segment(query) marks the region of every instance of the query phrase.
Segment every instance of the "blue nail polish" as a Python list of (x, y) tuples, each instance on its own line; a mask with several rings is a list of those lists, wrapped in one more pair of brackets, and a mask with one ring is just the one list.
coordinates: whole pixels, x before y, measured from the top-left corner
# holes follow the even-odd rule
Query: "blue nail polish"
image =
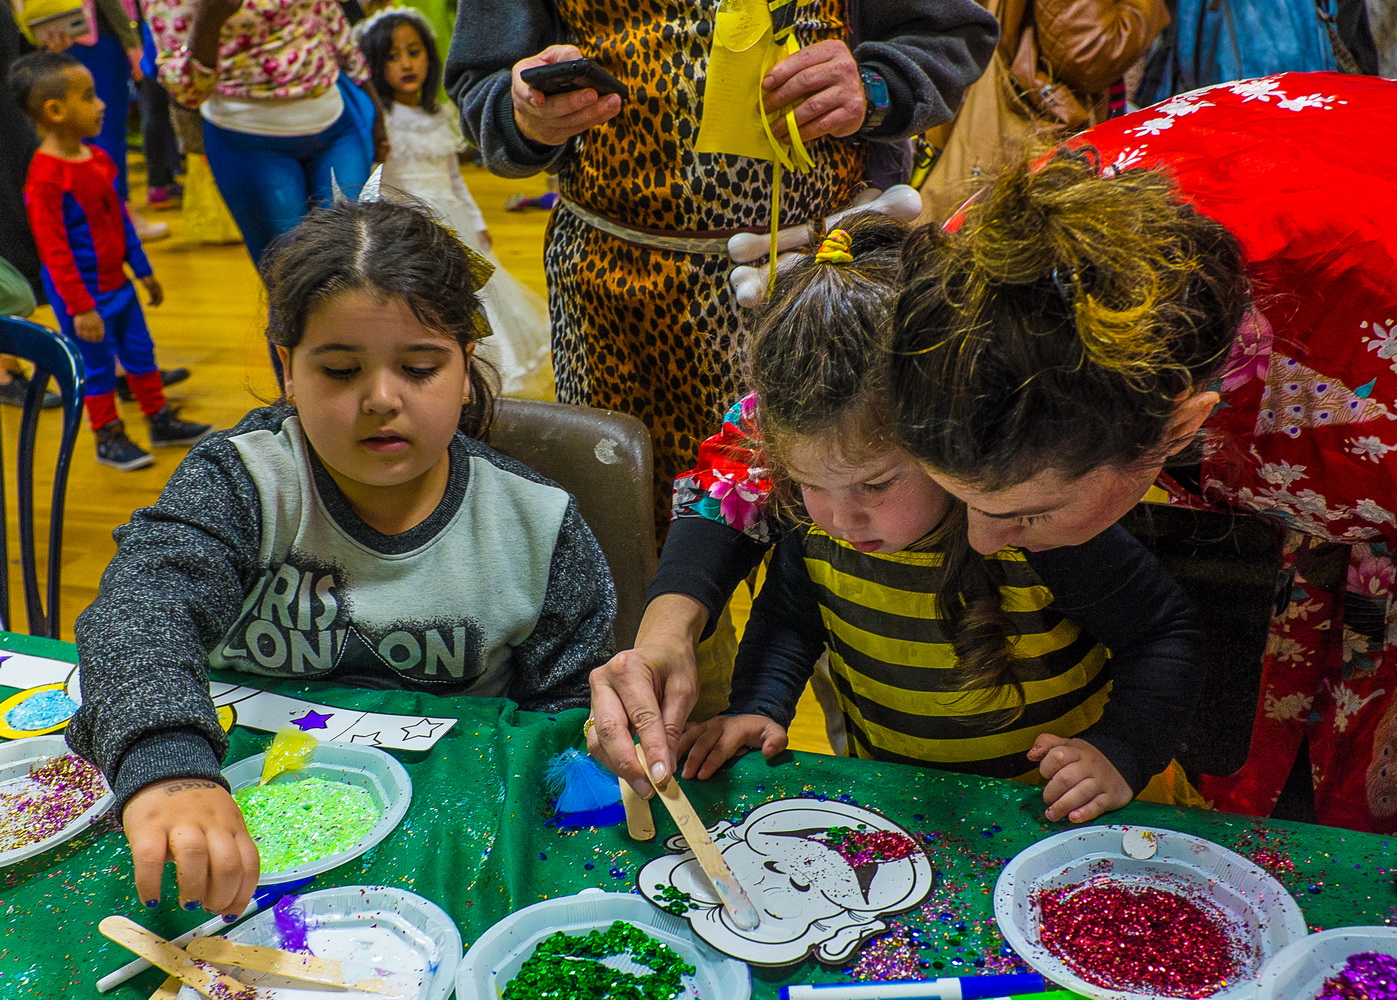
[(200, 905), (199, 901), (194, 900), (183, 903), (183, 908), (188, 911), (192, 911), (198, 909)]
[(231, 924), (237, 921), (239, 918), (239, 914), (225, 914), (220, 918), (226, 923)]
[(148, 908), (153, 909), (157, 907), (159, 903), (159, 899), (152, 899), (144, 901), (144, 905)]

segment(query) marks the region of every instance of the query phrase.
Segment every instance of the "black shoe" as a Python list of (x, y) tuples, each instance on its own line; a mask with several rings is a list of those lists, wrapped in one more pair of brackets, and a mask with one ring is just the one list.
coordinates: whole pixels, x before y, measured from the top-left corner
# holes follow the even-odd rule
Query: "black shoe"
[(153, 447), (191, 445), (196, 443), (213, 430), (212, 424), (196, 423), (179, 419), (176, 410), (167, 403), (157, 412), (146, 417), (150, 428), (150, 439)]
[[(161, 369), (162, 386), (169, 386), (183, 381), (190, 377), (189, 369), (181, 367), (173, 369)], [(134, 398), (126, 374), (116, 376), (116, 392), (120, 399), (127, 402), (133, 402)]]
[[(31, 382), (28, 376), (18, 372), (10, 372), (11, 380), (7, 383), (0, 386), (0, 404), (23, 407)], [(57, 393), (46, 391), (41, 405), (41, 409), (51, 409), (61, 405), (61, 398)]]
[(146, 467), (154, 463), (153, 456), (132, 442), (126, 435), (123, 422), (117, 419), (96, 430), (97, 441), (96, 450), (96, 459), (98, 463), (108, 465), (123, 471), (129, 471)]

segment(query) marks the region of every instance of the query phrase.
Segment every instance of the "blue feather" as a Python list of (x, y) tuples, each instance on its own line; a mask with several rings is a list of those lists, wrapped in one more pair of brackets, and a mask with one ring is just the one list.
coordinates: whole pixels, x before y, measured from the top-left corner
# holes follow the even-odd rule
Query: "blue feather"
[(551, 759), (546, 770), (546, 780), (550, 792), (556, 796), (557, 812), (562, 815), (598, 811), (622, 801), (617, 778), (598, 764), (589, 756), (574, 748), (568, 748)]

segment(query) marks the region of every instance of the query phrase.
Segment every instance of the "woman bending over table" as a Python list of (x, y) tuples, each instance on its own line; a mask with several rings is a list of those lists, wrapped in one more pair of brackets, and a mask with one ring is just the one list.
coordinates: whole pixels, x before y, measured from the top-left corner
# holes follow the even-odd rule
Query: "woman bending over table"
[[(1390, 282), (1397, 256), (1397, 181), (1390, 173), (1397, 133), (1373, 125), (1397, 120), (1397, 82), (1329, 74), (1284, 74), (1209, 88), (1088, 130), (1044, 166), (1007, 173), (939, 233), (922, 232), (895, 321), (893, 388), (898, 436), (941, 485), (968, 504), (970, 541), (978, 551), (1082, 545), (1113, 524), (1157, 482), (1176, 503), (1273, 519), (1287, 531), (1249, 758), (1237, 775), (1205, 777), (1202, 792), (1219, 808), (1251, 814), (1269, 814), (1303, 746), (1311, 758), (1317, 819), (1323, 823), (1379, 832), (1397, 831), (1397, 614), (1392, 610), (1395, 468), (1386, 455), (1397, 447), (1397, 297)], [(592, 674), (594, 739), (604, 760), (629, 779), (641, 777), (627, 746), (631, 730), (669, 768), (695, 684), (688, 645), (766, 545), (766, 529), (749, 508), (762, 501), (762, 460), (731, 447), (731, 432), (708, 443), (675, 524), (636, 646)], [(1360, 131), (1378, 144), (1360, 159), (1350, 149)], [(1215, 239), (1195, 239), (1200, 220), (1217, 222)], [(1231, 272), (1217, 266), (1237, 245), (1243, 255)]]

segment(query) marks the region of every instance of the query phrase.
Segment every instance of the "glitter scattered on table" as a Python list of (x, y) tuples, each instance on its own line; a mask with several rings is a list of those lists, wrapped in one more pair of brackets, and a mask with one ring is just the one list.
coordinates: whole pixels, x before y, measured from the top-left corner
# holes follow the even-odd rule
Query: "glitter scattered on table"
[(73, 823), (107, 791), (104, 779), (97, 769), (79, 757), (70, 754), (51, 759), (23, 777), (0, 783), (0, 852), (31, 846), (59, 833)]
[(1037, 899), (1041, 915), (1040, 938), (1045, 947), (1085, 980), (1107, 988), (1179, 998), (1206, 998), (1223, 988), (1238, 969), (1232, 943), (1221, 919), (1177, 894), (1153, 888), (1127, 886), (1107, 881), (1099, 883), (1080, 883), (1041, 892)]
[(1397, 957), (1370, 952), (1365, 952), (1350, 956), (1339, 974), (1326, 980), (1322, 991), (1315, 1000), (1397, 1000)]
[(363, 839), (377, 821), (379, 812), (368, 790), (347, 783), (310, 777), (304, 779), (249, 786), (235, 792), (233, 797), (242, 811), (249, 833), (258, 847), (263, 872), (285, 871), (349, 849)]
[(78, 704), (60, 690), (39, 690), (9, 710), (4, 721), (10, 729), (23, 733), (54, 727), (68, 720), (78, 708)]

